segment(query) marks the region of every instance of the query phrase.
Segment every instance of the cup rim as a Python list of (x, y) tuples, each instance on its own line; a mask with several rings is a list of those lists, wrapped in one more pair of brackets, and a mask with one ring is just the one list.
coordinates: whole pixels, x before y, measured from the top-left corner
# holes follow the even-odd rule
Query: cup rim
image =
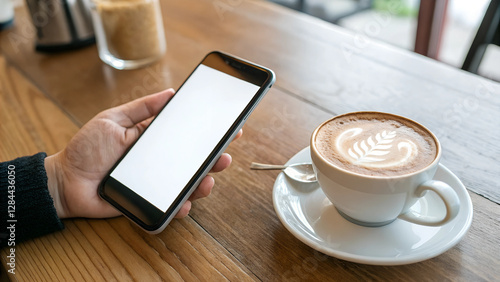
[[(328, 166), (340, 171), (354, 176), (366, 178), (371, 179), (399, 179), (413, 176), (421, 173), (438, 164), (440, 160), (441, 156), (441, 146), (440, 142), (435, 134), (430, 130), (426, 127), (420, 123), (412, 119), (399, 115), (391, 113), (376, 111), (356, 111), (352, 112), (349, 112), (332, 117), (324, 121), (316, 127), (311, 136), (310, 143), (310, 147), (314, 154), (319, 157), (322, 162)], [(327, 123), (333, 120), (347, 115), (358, 114), (371, 114), (381, 114), (396, 117), (417, 125), (424, 129), (434, 140), (436, 144), (436, 155), (433, 161), (423, 168), (419, 170), (403, 174), (397, 175), (386, 176), (382, 175), (369, 175), (356, 172), (350, 171), (334, 164), (327, 160), (317, 149), (314, 141), (319, 129), (323, 127)]]

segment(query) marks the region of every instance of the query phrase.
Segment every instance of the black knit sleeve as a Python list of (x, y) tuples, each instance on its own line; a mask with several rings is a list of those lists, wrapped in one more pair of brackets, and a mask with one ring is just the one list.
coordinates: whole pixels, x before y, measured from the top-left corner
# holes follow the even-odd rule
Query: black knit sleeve
[(25, 240), (41, 236), (65, 228), (57, 215), (52, 198), (48, 190), (47, 183), (47, 177), (44, 164), (46, 153), (39, 153), (33, 156), (17, 158), (11, 161), (0, 163), (0, 248), (7, 246), (12, 247)]

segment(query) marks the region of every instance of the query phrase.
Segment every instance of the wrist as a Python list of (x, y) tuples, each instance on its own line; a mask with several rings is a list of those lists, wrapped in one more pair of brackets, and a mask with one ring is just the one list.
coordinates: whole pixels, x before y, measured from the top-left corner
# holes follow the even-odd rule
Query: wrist
[(47, 176), (48, 181), (47, 182), (48, 189), (53, 201), (58, 217), (62, 219), (67, 217), (65, 210), (64, 204), (64, 200), (62, 174), (61, 166), (58, 160), (58, 154), (54, 154), (45, 158), (44, 164)]

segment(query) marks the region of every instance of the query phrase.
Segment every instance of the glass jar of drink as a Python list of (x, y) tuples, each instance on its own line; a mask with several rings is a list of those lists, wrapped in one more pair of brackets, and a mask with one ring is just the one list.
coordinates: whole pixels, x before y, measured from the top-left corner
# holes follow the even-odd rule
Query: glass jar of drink
[(158, 0), (90, 0), (93, 21), (96, 37), (99, 56), (101, 60), (117, 69), (135, 69), (153, 63), (164, 55), (166, 50), (166, 45), (162, 17)]

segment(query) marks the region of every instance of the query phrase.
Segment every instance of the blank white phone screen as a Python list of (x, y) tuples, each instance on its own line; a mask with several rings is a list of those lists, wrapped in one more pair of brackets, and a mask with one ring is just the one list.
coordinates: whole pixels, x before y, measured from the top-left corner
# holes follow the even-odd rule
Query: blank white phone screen
[(225, 134), (252, 99), (260, 88), (256, 85), (234, 77), (204, 65), (199, 65), (162, 112), (158, 116), (120, 163), (112, 172), (111, 176), (164, 212), (168, 209)]

